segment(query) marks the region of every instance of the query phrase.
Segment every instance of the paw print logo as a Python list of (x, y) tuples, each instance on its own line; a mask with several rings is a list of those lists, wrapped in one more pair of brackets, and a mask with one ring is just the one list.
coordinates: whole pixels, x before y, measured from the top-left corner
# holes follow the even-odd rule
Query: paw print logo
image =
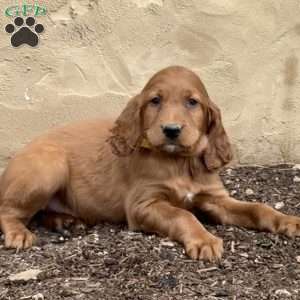
[(38, 46), (39, 38), (38, 34), (42, 33), (44, 30), (44, 26), (41, 24), (34, 24), (36, 23), (34, 17), (27, 17), (24, 25), (24, 20), (22, 17), (18, 17), (14, 19), (14, 24), (10, 24), (6, 25), (5, 30), (7, 33), (12, 34), (11, 39), (11, 43), (13, 47), (18, 47), (23, 44), (26, 44), (32, 47)]

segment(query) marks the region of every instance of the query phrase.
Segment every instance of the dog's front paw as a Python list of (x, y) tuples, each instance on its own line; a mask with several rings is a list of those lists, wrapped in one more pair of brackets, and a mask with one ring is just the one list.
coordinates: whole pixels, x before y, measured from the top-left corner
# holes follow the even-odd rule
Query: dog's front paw
[(199, 260), (199, 259), (211, 261), (220, 260), (222, 256), (223, 252), (223, 241), (219, 238), (216, 237), (212, 235), (208, 235), (210, 236), (201, 237), (193, 239), (191, 239), (185, 243), (185, 248), (187, 255), (193, 259), (195, 259)]
[(28, 230), (29, 229), (25, 229), (23, 230), (16, 230), (8, 231), (5, 235), (5, 247), (10, 248), (23, 249), (30, 248), (35, 243), (36, 239), (35, 235)]
[(281, 218), (279, 223), (278, 232), (286, 235), (289, 237), (293, 237), (300, 236), (300, 219), (299, 217), (291, 216), (285, 216)]

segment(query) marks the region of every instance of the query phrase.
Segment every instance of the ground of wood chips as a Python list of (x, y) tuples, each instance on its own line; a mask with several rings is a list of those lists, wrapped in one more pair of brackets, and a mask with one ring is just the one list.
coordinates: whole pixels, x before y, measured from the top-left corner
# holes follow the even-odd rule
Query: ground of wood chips
[[(33, 299), (37, 300), (50, 299), (56, 300), (63, 299), (132, 299), (136, 300), (169, 299), (237, 299), (300, 299), (300, 238), (293, 240), (280, 236), (232, 227), (205, 225), (211, 232), (223, 238), (225, 249), (224, 257), (218, 264), (193, 261), (186, 257), (180, 244), (156, 236), (129, 232), (126, 225), (101, 224), (93, 228), (77, 230), (69, 240), (40, 228), (33, 228), (39, 238), (39, 244), (31, 250), (17, 253), (13, 250), (5, 250), (0, 240), (0, 299)], [(284, 212), (300, 216), (300, 170), (292, 165), (280, 165), (272, 167), (242, 167), (225, 170), (222, 176), (225, 184), (233, 196), (243, 200), (264, 202), (277, 207)], [(10, 275), (35, 268), (41, 271), (36, 280), (26, 282), (9, 280)]]

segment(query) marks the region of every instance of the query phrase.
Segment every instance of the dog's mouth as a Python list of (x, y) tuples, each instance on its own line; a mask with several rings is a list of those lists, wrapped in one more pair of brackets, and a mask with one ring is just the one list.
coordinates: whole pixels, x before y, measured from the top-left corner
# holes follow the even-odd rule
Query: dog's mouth
[(181, 155), (181, 154), (185, 156), (190, 154), (190, 150), (194, 147), (189, 145), (189, 146), (181, 144), (180, 141), (176, 140), (166, 140), (162, 143), (160, 144), (156, 144), (156, 145), (151, 143), (147, 137), (143, 138), (141, 142), (140, 147), (147, 149), (151, 149), (155, 151), (162, 152), (169, 154), (176, 154)]
[(161, 150), (167, 153), (174, 154), (182, 152), (184, 149), (185, 148), (181, 145), (171, 142), (170, 143), (166, 143), (161, 146)]
[(204, 139), (200, 139), (195, 143), (191, 145), (184, 145), (178, 142), (174, 141), (167, 141), (159, 147), (160, 151), (162, 151), (169, 154), (176, 154), (182, 156), (187, 156), (200, 155), (204, 151), (207, 146), (207, 138), (202, 138)]

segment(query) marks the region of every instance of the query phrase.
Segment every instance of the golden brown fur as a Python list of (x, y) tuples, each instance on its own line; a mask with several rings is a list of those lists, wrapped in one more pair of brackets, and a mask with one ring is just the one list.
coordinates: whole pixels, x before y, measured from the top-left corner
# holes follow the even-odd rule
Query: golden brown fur
[[(9, 163), (0, 181), (0, 225), (5, 237), (5, 247), (28, 248), (34, 243), (35, 237), (25, 226), (37, 212), (41, 211), (53, 221), (58, 220), (61, 228), (66, 218), (79, 219), (88, 224), (95, 224), (102, 221), (118, 222), (127, 221), (130, 229), (157, 233), (171, 238), (183, 243), (187, 253), (192, 259), (219, 259), (223, 251), (222, 240), (210, 234), (193, 214), (195, 210), (208, 214), (216, 221), (222, 224), (231, 224), (295, 236), (300, 234), (300, 218), (285, 215), (263, 204), (242, 202), (231, 198), (223, 186), (218, 174), (219, 169), (231, 160), (232, 154), (228, 138), (222, 124), (220, 111), (210, 99), (200, 79), (191, 71), (182, 67), (169, 67), (154, 75), (139, 94), (132, 99), (116, 121), (84, 121), (54, 130), (36, 139), (16, 155)], [(175, 139), (167, 137), (164, 130), (168, 124), (180, 125), (180, 134)]]

